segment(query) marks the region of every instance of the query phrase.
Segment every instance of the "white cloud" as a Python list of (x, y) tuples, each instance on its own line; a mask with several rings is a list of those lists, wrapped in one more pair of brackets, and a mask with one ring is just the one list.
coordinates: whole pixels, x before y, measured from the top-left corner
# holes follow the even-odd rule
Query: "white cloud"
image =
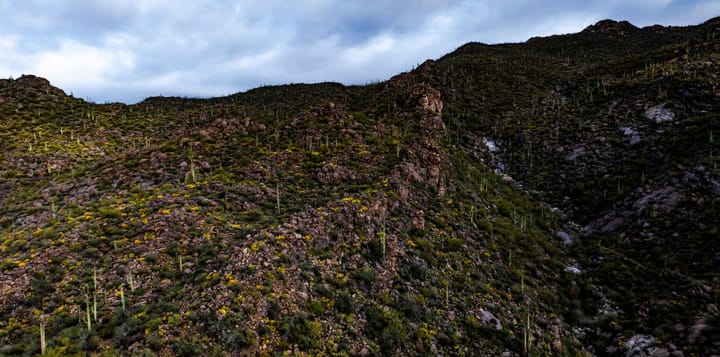
[(340, 61), (351, 68), (356, 66), (365, 64), (392, 50), (396, 42), (389, 34), (382, 34), (381, 35), (371, 39), (365, 43), (360, 45), (347, 48), (342, 51), (339, 56)]
[(0, 36), (0, 47), (4, 50), (12, 50), (15, 46), (17, 42), (17, 39), (13, 36)]
[(650, 8), (658, 8), (658, 7), (662, 8), (667, 6), (671, 4), (674, 0), (613, 0), (608, 3), (615, 5), (619, 4), (620, 5), (627, 5), (640, 6)]
[(59, 49), (41, 52), (28, 56), (26, 65), (23, 70), (24, 73), (32, 73), (52, 80), (53, 84), (69, 91), (85, 93), (89, 96), (95, 90), (110, 86), (126, 73), (132, 70), (135, 60), (133, 55), (128, 49), (111, 47), (103, 48), (96, 48), (71, 40), (62, 43)]
[[(530, 34), (533, 36), (547, 36), (555, 34), (564, 34), (576, 32), (596, 22), (600, 19), (595, 14), (589, 13), (575, 13), (571, 14), (556, 15), (538, 22), (531, 27), (526, 29), (525, 38)], [(518, 41), (523, 41), (525, 40), (519, 37)]]
[(339, 81), (353, 85), (386, 78), (431, 58), (437, 58), (469, 41), (492, 43), (524, 41), (533, 36), (575, 32), (603, 18), (626, 19), (640, 26), (656, 23), (673, 24), (699, 23), (720, 12), (720, 3), (716, 0), (596, 0), (551, 2), (536, 0), (464, 0), (460, 1), (440, 0), (386, 1), (380, 0), (245, 0), (241, 1), (219, 0), (101, 0), (31, 0), (12, 2), (0, 0), (0, 10), (8, 15), (0, 25), (0, 78), (27, 73), (43, 76), (65, 90), (101, 101), (122, 100), (132, 102), (157, 94), (210, 96), (227, 94), (259, 85), (298, 82)]
[(708, 20), (712, 16), (720, 16), (720, 1), (709, 1), (705, 2), (701, 2), (693, 5), (686, 15), (680, 20), (686, 24), (692, 24), (699, 19)]
[(277, 46), (260, 53), (247, 55), (237, 58), (229, 58), (226, 66), (231, 70), (258, 70), (262, 68), (262, 66), (275, 61), (281, 54), (281, 46)]

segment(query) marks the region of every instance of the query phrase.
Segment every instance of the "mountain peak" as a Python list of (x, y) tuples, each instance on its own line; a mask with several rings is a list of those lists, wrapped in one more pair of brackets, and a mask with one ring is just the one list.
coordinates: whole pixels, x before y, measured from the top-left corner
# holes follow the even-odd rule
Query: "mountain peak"
[(718, 17), (714, 17), (704, 22), (703, 25), (708, 26), (715, 26), (720, 25), (720, 16), (716, 16)]
[(589, 33), (605, 33), (609, 34), (616, 35), (623, 37), (639, 29), (628, 21), (617, 21), (609, 19), (605, 19), (600, 21), (593, 25), (586, 27), (582, 32)]
[(64, 96), (66, 92), (52, 85), (47, 79), (33, 75), (23, 75), (16, 79), (0, 79), (0, 97), (19, 98), (34, 92), (37, 95), (43, 95)]

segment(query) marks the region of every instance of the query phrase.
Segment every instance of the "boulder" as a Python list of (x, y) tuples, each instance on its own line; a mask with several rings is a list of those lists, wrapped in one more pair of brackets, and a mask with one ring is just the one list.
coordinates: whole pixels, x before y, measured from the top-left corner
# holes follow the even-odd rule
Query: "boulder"
[(660, 123), (674, 119), (675, 113), (665, 107), (665, 102), (660, 104), (656, 105), (649, 108), (645, 111), (644, 115), (647, 119), (652, 120), (658, 123)]
[(630, 145), (633, 145), (638, 143), (641, 142), (641, 137), (640, 133), (629, 127), (621, 127), (620, 129), (623, 134), (624, 135), (630, 137)]
[(568, 161), (574, 161), (579, 157), (585, 154), (585, 146), (583, 145), (577, 145), (573, 150), (573, 151), (569, 153), (565, 156), (565, 160)]
[(718, 196), (720, 196), (720, 182), (714, 181), (712, 181), (711, 184), (711, 188), (713, 195)]
[(565, 245), (569, 245), (573, 243), (575, 239), (573, 236), (568, 233), (564, 231), (558, 231), (556, 234), (557, 237), (561, 239)]
[(680, 196), (675, 187), (671, 186), (666, 186), (666, 187), (656, 190), (640, 198), (633, 204), (633, 208), (635, 208), (638, 215), (642, 214), (651, 203), (656, 211), (660, 213), (666, 214), (672, 211), (676, 207), (680, 200)]
[(479, 319), (484, 323), (490, 325), (496, 329), (497, 330), (502, 330), (502, 324), (498, 318), (490, 312), (482, 308), (480, 310), (480, 314)]

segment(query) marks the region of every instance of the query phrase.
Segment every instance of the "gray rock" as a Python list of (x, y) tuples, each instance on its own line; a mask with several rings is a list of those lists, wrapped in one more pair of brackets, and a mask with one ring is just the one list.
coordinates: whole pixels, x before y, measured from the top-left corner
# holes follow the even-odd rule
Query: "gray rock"
[(490, 152), (496, 152), (498, 151), (498, 147), (497, 144), (495, 140), (491, 138), (486, 138), (485, 137), (484, 142), (486, 146)]
[(665, 199), (658, 205), (658, 212), (666, 214), (672, 211), (676, 207), (679, 202), (680, 197), (678, 191), (673, 191), (663, 198)]
[(640, 198), (633, 204), (633, 208), (635, 208), (638, 215), (640, 215), (652, 203), (657, 211), (664, 214), (671, 212), (677, 205), (679, 203), (680, 195), (673, 186), (667, 186), (652, 192)]
[(601, 228), (601, 233), (607, 233), (615, 231), (618, 227), (622, 225), (625, 221), (623, 217), (616, 217)]
[(649, 108), (645, 111), (644, 116), (648, 119), (653, 120), (658, 123), (660, 123), (674, 119), (675, 113), (665, 107), (665, 103), (662, 103)]
[(686, 172), (681, 179), (683, 183), (689, 184), (693, 184), (697, 182), (698, 180), (697, 176), (694, 173), (690, 172)]
[(585, 148), (583, 145), (579, 145), (574, 148), (572, 152), (568, 153), (565, 157), (566, 162), (567, 161), (574, 161), (579, 157), (585, 154)]
[(716, 196), (720, 196), (720, 182), (714, 181), (711, 182), (711, 187), (712, 193)]
[(652, 357), (668, 357), (670, 356), (670, 352), (665, 348), (654, 347), (649, 349), (650, 355)]
[(494, 326), (495, 330), (502, 330), (502, 324), (498, 318), (490, 312), (482, 308), (480, 310), (480, 314), (479, 318), (483, 323)]
[(708, 327), (706, 319), (702, 316), (700, 319), (696, 320), (694, 324), (689, 328), (689, 332), (687, 338), (687, 342), (691, 344), (696, 343), (700, 338), (702, 334), (702, 331)]
[(566, 232), (562, 231), (558, 231), (556, 234), (557, 237), (563, 240), (563, 242), (565, 245), (569, 245), (573, 243), (575, 239), (573, 236)]
[(646, 355), (643, 350), (652, 345), (656, 343), (656, 338), (652, 336), (646, 335), (634, 335), (626, 342), (627, 350), (626, 356)]
[(629, 127), (621, 127), (620, 129), (623, 133), (626, 136), (630, 137), (630, 144), (633, 145), (638, 143), (641, 142), (641, 137), (640, 133)]
[(22, 352), (22, 348), (16, 345), (5, 345), (1, 347), (0, 348), (0, 354), (4, 354), (2, 355), (9, 354), (7, 355), (12, 354), (20, 353)]
[(581, 269), (580, 269), (578, 264), (576, 262), (575, 264), (568, 266), (563, 270), (565, 271), (576, 275), (580, 275), (581, 273)]

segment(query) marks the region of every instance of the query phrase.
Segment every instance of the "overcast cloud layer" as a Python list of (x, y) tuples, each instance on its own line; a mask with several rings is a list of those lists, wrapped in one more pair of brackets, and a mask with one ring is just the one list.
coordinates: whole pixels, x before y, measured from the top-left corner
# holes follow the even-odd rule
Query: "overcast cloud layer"
[(76, 96), (100, 102), (119, 101), (133, 103), (153, 95), (205, 97), (225, 95), (267, 84), (332, 81), (353, 85), (386, 79), (429, 58), (437, 58), (470, 41), (493, 43), (526, 41), (529, 37), (574, 32), (605, 18), (628, 20), (637, 26), (697, 24), (720, 14), (720, 0), (575, 0), (561, 1), (505, 0), (410, 0), (396, 1), (374, 0), (142, 0), (75, 0), (0, 0), (0, 77), (17, 77), (23, 74), (34, 74), (47, 78), (55, 85)]

